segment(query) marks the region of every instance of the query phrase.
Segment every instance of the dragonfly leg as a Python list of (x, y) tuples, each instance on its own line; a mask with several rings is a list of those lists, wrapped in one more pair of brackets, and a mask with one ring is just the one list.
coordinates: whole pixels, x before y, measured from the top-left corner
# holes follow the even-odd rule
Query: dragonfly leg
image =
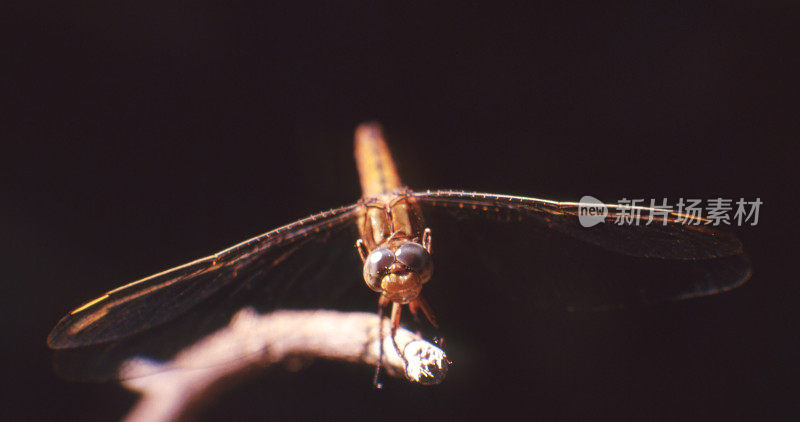
[(427, 227), (424, 231), (422, 239), (422, 246), (427, 250), (430, 255), (431, 251), (431, 240), (432, 242), (431, 230)]
[(409, 308), (410, 311), (414, 318), (415, 322), (419, 323), (420, 322), (419, 315), (419, 304), (415, 301), (413, 301), (408, 304)]
[(379, 376), (382, 365), (383, 356), (384, 352), (383, 347), (383, 322), (384, 308), (391, 302), (384, 296), (380, 296), (379, 301), (379, 307), (378, 314), (379, 318), (378, 333), (378, 337), (379, 355), (373, 380), (373, 386), (377, 389), (383, 388), (379, 380)]
[(432, 309), (425, 299), (420, 295), (417, 299), (409, 303), (409, 308), (414, 316), (421, 309), (429, 322), (435, 328), (439, 329), (434, 313)]
[(395, 302), (393, 304), (391, 316), (391, 333), (393, 337), (394, 337), (398, 328), (400, 324), (400, 319), (402, 311), (402, 304)]
[[(404, 372), (408, 366), (408, 362), (403, 353), (400, 349), (396, 342), (395, 336), (398, 328), (400, 324), (401, 315), (402, 311), (402, 306), (400, 303), (394, 302), (392, 307), (391, 324), (391, 340), (396, 352), (400, 356), (404, 363)], [(403, 374), (407, 376), (408, 378), (407, 374)]]
[(362, 239), (358, 239), (355, 244), (356, 249), (363, 263), (365, 261), (368, 255), (368, 252), (365, 244), (364, 243)]

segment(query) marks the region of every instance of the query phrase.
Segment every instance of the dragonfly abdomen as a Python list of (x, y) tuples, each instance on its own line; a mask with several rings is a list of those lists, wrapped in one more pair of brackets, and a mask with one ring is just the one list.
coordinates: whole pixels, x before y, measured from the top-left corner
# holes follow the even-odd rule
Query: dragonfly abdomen
[(401, 182), (379, 124), (375, 123), (364, 123), (357, 128), (355, 134), (355, 156), (362, 189), (363, 198), (374, 198), (395, 190), (402, 186)]

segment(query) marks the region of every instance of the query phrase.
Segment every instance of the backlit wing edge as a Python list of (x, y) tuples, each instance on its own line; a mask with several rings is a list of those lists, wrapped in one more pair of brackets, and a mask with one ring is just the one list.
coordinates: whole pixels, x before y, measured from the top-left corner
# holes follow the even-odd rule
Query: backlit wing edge
[[(143, 331), (180, 315), (202, 300), (236, 279), (237, 272), (250, 264), (255, 263), (269, 251), (279, 248), (284, 255), (295, 251), (291, 246), (312, 234), (331, 230), (353, 221), (358, 214), (358, 203), (319, 213), (254, 237), (209, 256), (164, 271), (119, 287), (77, 308), (61, 319), (49, 335), (47, 341), (49, 347), (55, 349), (71, 348), (117, 340)], [(286, 258), (278, 255), (272, 259), (276, 261)]]

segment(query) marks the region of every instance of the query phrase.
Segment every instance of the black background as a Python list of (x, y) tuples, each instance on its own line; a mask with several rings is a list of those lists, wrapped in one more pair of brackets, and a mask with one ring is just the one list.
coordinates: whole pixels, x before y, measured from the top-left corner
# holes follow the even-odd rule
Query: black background
[[(8, 11), (4, 116), (2, 238), (3, 403), (1, 413), (35, 419), (116, 419), (125, 414), (136, 398), (115, 384), (80, 384), (54, 377), (44, 338), (61, 316), (76, 305), (116, 285), (211, 252), (313, 212), (355, 201), (360, 196), (352, 154), (352, 130), (363, 120), (382, 121), (404, 181), (412, 188), (456, 188), (574, 200), (587, 193), (602, 199), (678, 197), (763, 199), (759, 225), (737, 231), (753, 261), (754, 276), (743, 288), (714, 297), (583, 317), (546, 315), (532, 327), (498, 327), (498, 337), (526, 337), (504, 362), (476, 362), (463, 350), (444, 385), (426, 389), (388, 380), (384, 392), (371, 390), (369, 368), (319, 362), (298, 373), (276, 371), (250, 379), (209, 405), (204, 416), (387, 418), (518, 415), (538, 418), (749, 419), (795, 414), (798, 395), (798, 297), (792, 208), (796, 203), (796, 103), (787, 99), (798, 49), (788, 30), (797, 22), (788, 6), (665, 4), (511, 8), (465, 4), (449, 7), (321, 4), (298, 6), (235, 3), (224, 7), (206, 2), (98, 2), (76, 6), (39, 4), (13, 7)], [(483, 381), (476, 373), (494, 369), (505, 375)], [(478, 313), (493, 312), (490, 298)]]

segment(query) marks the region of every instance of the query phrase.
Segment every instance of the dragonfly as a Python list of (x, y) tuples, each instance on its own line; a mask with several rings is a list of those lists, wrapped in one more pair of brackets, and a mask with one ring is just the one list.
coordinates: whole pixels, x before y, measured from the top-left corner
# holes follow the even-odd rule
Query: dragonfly
[[(363, 195), (358, 202), (311, 215), (207, 256), (118, 287), (72, 310), (57, 323), (46, 340), (49, 347), (56, 350), (56, 369), (68, 378), (88, 380), (120, 379), (119, 364), (135, 355), (164, 360), (228, 322), (235, 312), (249, 306), (264, 312), (279, 309), (334, 307), (353, 310), (378, 297), (378, 314), (382, 325), (384, 310), (391, 308), (390, 324), (392, 336), (400, 325), (404, 306), (415, 316), (422, 315), (436, 328), (434, 309), (422, 292), (433, 279), (434, 249), (437, 257), (437, 276), (451, 301), (471, 295), (511, 295), (518, 304), (536, 309), (596, 310), (705, 296), (733, 289), (747, 281), (752, 270), (738, 238), (712, 225), (687, 225), (683, 214), (638, 206), (636, 210), (649, 224), (615, 224), (632, 208), (608, 203), (600, 224), (585, 228), (580, 222), (581, 204), (510, 195), (452, 190), (413, 191), (402, 184), (379, 123), (364, 123), (357, 127), (354, 138), (356, 163)], [(481, 297), (471, 305), (489, 301)]]

